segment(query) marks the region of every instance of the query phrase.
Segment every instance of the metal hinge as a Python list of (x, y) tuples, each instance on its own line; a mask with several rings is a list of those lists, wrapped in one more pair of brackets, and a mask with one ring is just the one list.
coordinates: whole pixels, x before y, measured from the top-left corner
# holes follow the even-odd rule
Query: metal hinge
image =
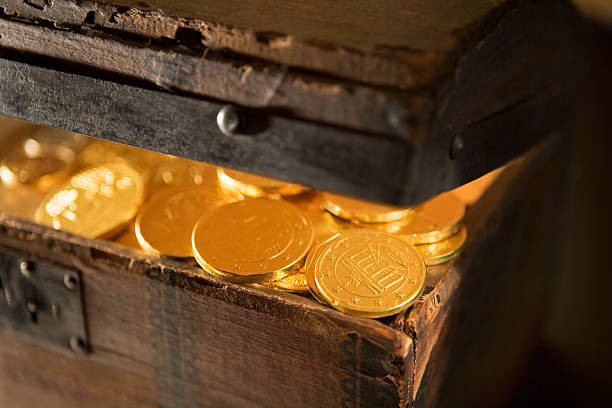
[(0, 252), (0, 327), (7, 327), (26, 334), (41, 341), (67, 348), (81, 355), (89, 352), (89, 346), (82, 300), (82, 282), (79, 272), (29, 258), (25, 258), (4, 252)]

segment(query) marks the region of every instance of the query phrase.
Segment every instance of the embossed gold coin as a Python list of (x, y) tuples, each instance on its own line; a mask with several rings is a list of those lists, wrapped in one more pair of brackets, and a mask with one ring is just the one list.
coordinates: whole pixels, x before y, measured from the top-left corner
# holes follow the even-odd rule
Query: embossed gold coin
[(229, 189), (235, 190), (248, 197), (263, 197), (271, 195), (276, 195), (287, 196), (299, 194), (308, 190), (308, 187), (279, 180), (248, 173), (236, 170), (224, 168), (218, 168), (217, 172), (219, 179), (223, 186)]
[(339, 310), (351, 314), (364, 317), (381, 317), (398, 313), (413, 304), (418, 298), (424, 287), (426, 268), (422, 255), (410, 244), (396, 236), (379, 231), (360, 229), (342, 232), (324, 244), (317, 254), (314, 263), (314, 282), (319, 293), (330, 305)]
[(319, 292), (315, 282), (314, 274), (315, 268), (315, 264), (321, 251), (325, 248), (328, 243), (332, 241), (337, 234), (336, 234), (326, 240), (314, 246), (308, 254), (304, 265), (302, 269), (305, 275), (309, 290), (312, 296), (318, 301), (323, 304), (327, 305), (328, 303)]
[(87, 168), (77, 173), (51, 190), (36, 211), (35, 216), (36, 222), (59, 229), (92, 238), (112, 235), (127, 224), (136, 214), (144, 196), (143, 182), (139, 174), (132, 168), (122, 164), (111, 164)]
[(252, 283), (270, 280), (276, 273), (295, 268), (305, 257), (312, 244), (313, 232), (310, 222), (292, 205), (283, 201), (260, 198), (247, 200), (222, 206), (203, 216), (197, 223), (192, 236), (192, 244), (195, 258), (203, 269), (214, 275), (221, 276), (230, 280)]
[(377, 224), (376, 228), (386, 232), (398, 235), (410, 243), (415, 245), (438, 242), (447, 238), (458, 232), (465, 214), (465, 204), (452, 193), (448, 192), (439, 195), (422, 204), (407, 218), (398, 222), (385, 224)]
[(348, 220), (356, 220), (365, 223), (385, 223), (400, 220), (411, 214), (415, 208), (398, 207), (354, 198), (325, 192), (323, 195), (323, 205), (326, 210), (338, 217)]
[(271, 280), (265, 285), (272, 287), (285, 291), (292, 292), (308, 292), (309, 288), (306, 276), (303, 267), (292, 273), (282, 277)]
[(428, 244), (418, 245), (415, 246), (418, 251), (424, 256), (426, 265), (436, 265), (450, 260), (458, 255), (464, 247), (467, 237), (467, 231), (465, 227), (461, 227), (458, 233), (450, 237), (438, 242)]
[(28, 187), (33, 187), (40, 191), (46, 192), (69, 175), (73, 168), (75, 158), (75, 154), (71, 149), (61, 146), (57, 146), (41, 145), (32, 139), (28, 139), (23, 146), (10, 153), (0, 164), (0, 179), (5, 186), (9, 188)]
[(204, 212), (225, 204), (237, 201), (243, 198), (240, 194), (220, 188), (215, 178), (199, 186), (190, 186), (170, 188), (162, 191), (150, 199), (140, 211), (136, 219), (135, 230), (136, 236), (141, 247), (148, 253), (155, 256), (167, 256), (177, 258), (188, 258), (193, 256), (191, 237), (195, 224)]

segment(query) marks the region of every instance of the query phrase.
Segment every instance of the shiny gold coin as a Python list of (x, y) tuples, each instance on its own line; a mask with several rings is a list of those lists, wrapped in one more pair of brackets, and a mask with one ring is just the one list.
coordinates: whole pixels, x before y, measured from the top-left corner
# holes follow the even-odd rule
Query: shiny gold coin
[(326, 210), (338, 217), (348, 220), (356, 220), (365, 223), (385, 223), (400, 220), (405, 218), (413, 212), (415, 208), (398, 207), (354, 198), (325, 192), (323, 195), (323, 205)]
[(325, 249), (328, 243), (332, 241), (337, 234), (336, 234), (324, 241), (314, 246), (308, 254), (306, 261), (302, 269), (303, 269), (305, 275), (309, 290), (312, 296), (318, 301), (323, 304), (327, 305), (328, 303), (319, 292), (318, 288), (316, 285), (314, 275), (315, 268), (315, 264), (318, 258), (320, 253)]
[(94, 166), (112, 163), (116, 163), (126, 165), (132, 168), (138, 172), (145, 183), (148, 183), (153, 174), (153, 170), (163, 161), (165, 155), (143, 149), (104, 140), (97, 140), (91, 143), (78, 154), (78, 160), (81, 166)]
[(458, 232), (465, 214), (465, 204), (452, 193), (448, 192), (439, 195), (420, 205), (411, 216), (399, 222), (384, 224), (378, 224), (376, 228), (386, 232), (398, 235), (413, 245), (417, 245), (437, 242), (445, 239), (453, 235)]
[(429, 244), (417, 245), (414, 247), (424, 256), (426, 265), (436, 265), (450, 260), (458, 255), (464, 247), (467, 236), (467, 231), (465, 227), (461, 227), (458, 233), (448, 238), (441, 241)]
[(170, 188), (162, 191), (150, 199), (140, 211), (136, 219), (135, 232), (139, 243), (146, 252), (155, 256), (167, 256), (177, 258), (187, 258), (193, 256), (191, 237), (195, 224), (205, 211), (213, 209), (222, 205), (241, 200), (242, 195), (221, 188), (215, 178), (199, 186), (190, 186)]
[(58, 129), (46, 127), (40, 127), (36, 126), (29, 135), (29, 139), (41, 144), (42, 145), (62, 146), (76, 152), (79, 151), (90, 143), (90, 138), (84, 135)]
[(115, 239), (114, 237), (114, 242), (123, 246), (142, 251), (142, 249), (137, 239), (135, 232), (135, 223), (132, 221)]
[(65, 147), (46, 146), (42, 146), (32, 139), (28, 139), (23, 146), (11, 152), (0, 164), (0, 179), (7, 188), (32, 187), (44, 192), (49, 191), (53, 186), (57, 184), (69, 175), (72, 170), (75, 159), (75, 155), (73, 151)]
[(35, 211), (46, 195), (45, 193), (33, 188), (14, 188), (10, 189), (0, 182), (0, 212), (2, 212), (23, 218), (33, 220)]
[(35, 216), (36, 222), (70, 232), (92, 238), (112, 235), (127, 224), (136, 214), (144, 196), (143, 182), (139, 174), (132, 168), (121, 164), (108, 164), (84, 169), (58, 185), (51, 190), (36, 211)]
[(308, 292), (309, 288), (306, 276), (302, 267), (296, 271), (280, 278), (275, 279), (265, 284), (267, 286), (273, 287), (284, 291), (293, 292)]
[(205, 271), (231, 280), (257, 282), (268, 280), (278, 272), (294, 268), (303, 260), (311, 246), (313, 239), (313, 231), (310, 222), (292, 205), (283, 201), (260, 198), (224, 205), (203, 216), (197, 223), (192, 236), (192, 242), (195, 258)]
[(299, 194), (308, 190), (308, 187), (279, 180), (248, 173), (236, 170), (224, 168), (218, 168), (217, 172), (220, 182), (227, 188), (237, 191), (246, 196), (251, 197), (263, 197), (273, 195), (289, 196)]
[(422, 255), (410, 244), (396, 236), (378, 231), (359, 229), (341, 232), (328, 242), (318, 254), (314, 266), (314, 282), (321, 296), (333, 307), (346, 313), (364, 317), (382, 317), (392, 315), (406, 309), (416, 301), (424, 288), (426, 268)]

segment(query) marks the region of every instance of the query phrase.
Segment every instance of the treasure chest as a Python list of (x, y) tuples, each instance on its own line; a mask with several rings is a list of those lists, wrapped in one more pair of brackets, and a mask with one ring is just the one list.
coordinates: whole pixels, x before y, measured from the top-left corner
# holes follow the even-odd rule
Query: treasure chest
[[(0, 114), (23, 121), (306, 186), (313, 189), (409, 209), (498, 169), (483, 182), (461, 221), (467, 233), (461, 254), (428, 266), (416, 298), (399, 312), (361, 316), (312, 297), (212, 274), (196, 264), (137, 250), (122, 242), (87, 237), (27, 216), (26, 206), (0, 213), (0, 406), (250, 407), (333, 407), (492, 406), (504, 398), (537, 331), (553, 257), (561, 243), (553, 231), (564, 216), (565, 176), (581, 60), (580, 22), (572, 6), (563, 1), (375, 2), (282, 2), (2, 0), (0, 6)], [(352, 257), (343, 264), (360, 282), (364, 259)], [(385, 273), (368, 288), (379, 293), (392, 281)], [(13, 135), (24, 130), (4, 122), (2, 133)], [(10, 151), (11, 138), (5, 136), (0, 154)]]

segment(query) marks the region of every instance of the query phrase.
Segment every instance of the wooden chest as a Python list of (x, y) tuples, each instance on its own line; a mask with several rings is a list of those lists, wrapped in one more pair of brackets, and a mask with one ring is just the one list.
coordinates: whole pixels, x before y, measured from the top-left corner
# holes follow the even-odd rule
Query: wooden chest
[[(564, 217), (565, 161), (571, 157), (569, 132), (579, 59), (577, 19), (568, 4), (553, 1), (447, 2), (368, 6), (287, 2), (250, 2), (233, 6), (212, 2), (75, 2), (68, 0), (0, 2), (0, 114), (24, 120), (371, 199), (410, 205), (466, 182), (519, 156), (467, 213), (468, 242), (460, 258), (428, 269), (427, 290), (411, 309), (386, 319), (364, 319), (342, 314), (305, 297), (230, 283), (203, 274), (199, 268), (149, 256), (113, 243), (76, 236), (0, 213), (0, 267), (4, 297), (0, 296), (0, 406), (27, 406), (294, 407), (492, 406), (503, 400), (533, 342), (547, 289), (560, 239), (552, 232)], [(224, 123), (217, 113), (229, 102), (238, 124)], [(36, 298), (40, 307), (32, 311), (26, 300)]]

